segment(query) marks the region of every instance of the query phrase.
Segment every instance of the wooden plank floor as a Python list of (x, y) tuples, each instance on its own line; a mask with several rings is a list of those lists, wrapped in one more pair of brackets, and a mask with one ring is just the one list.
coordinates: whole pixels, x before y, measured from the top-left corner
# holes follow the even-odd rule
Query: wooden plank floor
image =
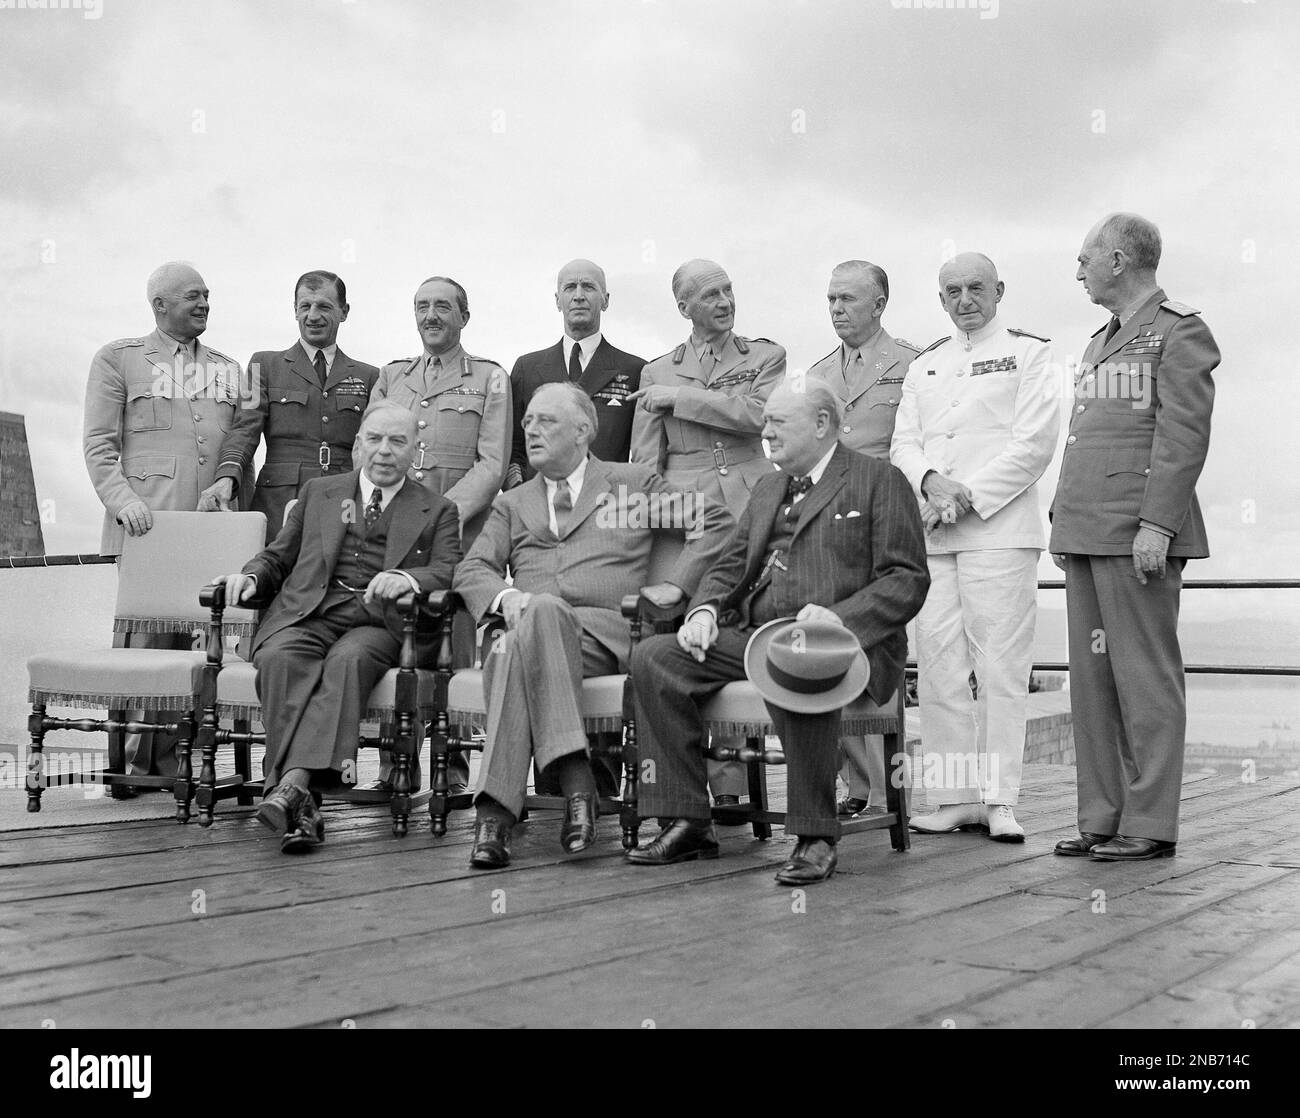
[(327, 846), (294, 859), (242, 809), (225, 804), (212, 830), (165, 821), (128, 821), (0, 833), (0, 1025), (76, 1027), (417, 1026), (696, 1026), (1221, 1027), (1300, 1026), (1300, 785), (1278, 777), (1252, 783), (1189, 773), (1183, 789), (1183, 834), (1177, 858), (1125, 866), (1053, 857), (1052, 843), (1074, 832), (1074, 772), (1066, 766), (1029, 765), (1020, 817), (1030, 835), (1024, 846), (998, 844), (978, 835), (916, 836), (910, 853), (893, 853), (883, 831), (848, 837), (836, 878), (801, 895), (771, 881), (792, 840), (753, 841), (747, 830), (724, 829), (721, 860), (659, 869), (626, 867), (621, 858), (615, 820), (602, 820), (597, 848), (572, 860), (559, 855), (557, 816), (543, 812), (516, 830), (515, 859), (505, 872), (470, 870), (471, 816), (454, 816), (446, 839), (433, 840), (420, 816), (410, 838), (392, 839), (386, 809), (326, 805)]

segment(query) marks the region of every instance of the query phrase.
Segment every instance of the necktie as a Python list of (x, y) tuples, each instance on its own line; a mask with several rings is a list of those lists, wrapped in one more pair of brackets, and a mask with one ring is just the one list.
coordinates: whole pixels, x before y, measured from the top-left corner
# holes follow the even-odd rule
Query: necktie
[(581, 352), (580, 345), (575, 342), (571, 349), (568, 372), (568, 376), (570, 381), (575, 383), (580, 381), (582, 375), (581, 356)]
[(1117, 316), (1113, 316), (1107, 328), (1105, 339), (1108, 343), (1119, 330), (1121, 325)]
[(371, 497), (364, 510), (364, 518), (367, 529), (371, 528), (381, 513), (381, 507), (382, 493), (379, 487), (376, 486), (372, 492)]
[(556, 525), (556, 536), (562, 537), (567, 526), (569, 518), (573, 508), (572, 495), (567, 479), (560, 479), (557, 483), (553, 501)]
[(314, 363), (315, 371), (320, 385), (323, 389), (327, 379), (327, 370), (325, 358), (322, 350), (317, 350)]

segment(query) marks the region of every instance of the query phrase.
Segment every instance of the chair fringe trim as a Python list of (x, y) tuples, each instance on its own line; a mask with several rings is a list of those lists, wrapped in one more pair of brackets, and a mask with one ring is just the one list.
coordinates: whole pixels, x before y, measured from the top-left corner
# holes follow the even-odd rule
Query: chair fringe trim
[(261, 725), (262, 708), (260, 704), (252, 704), (232, 703), (218, 699), (215, 705), (217, 717), (243, 721), (254, 721)]
[[(708, 731), (720, 737), (761, 737), (776, 733), (774, 724), (770, 721), (749, 721), (709, 720), (707, 724)], [(888, 715), (868, 715), (842, 719), (840, 730), (841, 736), (858, 736), (868, 734), (881, 734), (894, 732), (897, 728), (897, 719)]]
[(29, 689), (29, 702), (34, 705), (69, 707), (78, 709), (91, 708), (160, 711), (188, 711), (194, 706), (195, 698), (193, 694), (143, 695), (127, 695), (107, 693), (54, 691)]
[[(366, 722), (397, 722), (397, 713), (394, 707), (377, 708), (373, 707), (367, 707), (361, 721)], [(431, 721), (437, 714), (436, 708), (430, 704), (422, 704), (417, 707), (419, 721)]]
[[(197, 631), (207, 632), (208, 623), (206, 619), (187, 620), (182, 618), (153, 618), (119, 617), (114, 620), (113, 631), (125, 633), (191, 633)], [(223, 636), (251, 636), (256, 632), (257, 624), (251, 621), (225, 621), (222, 626)]]
[[(457, 710), (453, 709), (448, 711), (449, 726), (462, 734), (471, 732), (482, 727), (487, 719), (485, 711)], [(583, 717), (583, 730), (588, 733), (602, 733), (621, 732), (624, 724), (621, 716), (608, 715)]]

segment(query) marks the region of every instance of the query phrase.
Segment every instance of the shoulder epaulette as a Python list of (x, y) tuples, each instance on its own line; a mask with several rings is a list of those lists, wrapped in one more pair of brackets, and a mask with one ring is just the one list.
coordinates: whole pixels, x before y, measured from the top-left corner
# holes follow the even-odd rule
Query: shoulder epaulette
[(402, 364), (412, 364), (419, 359), (415, 357), (394, 359), (387, 363), (386, 363), (385, 367)]
[(919, 357), (937, 348), (951, 339), (951, 336), (944, 336), (931, 343), (930, 345), (919, 351), (915, 356)]
[(733, 334), (733, 340), (738, 351), (743, 355), (749, 354), (749, 346), (746, 339), (739, 335)]
[(913, 343), (901, 338), (895, 337), (893, 340), (896, 344), (906, 349), (912, 350), (914, 353), (919, 354), (920, 348)]
[(1161, 307), (1170, 311), (1180, 316), (1187, 316), (1199, 314), (1199, 310), (1186, 304), (1171, 300), (1166, 300), (1161, 303)]
[(1017, 336), (1031, 338), (1046, 343), (1050, 343), (1051, 339), (1016, 328), (1008, 328), (1008, 333)]
[(840, 352), (840, 348), (838, 347), (814, 362), (814, 366), (833, 357)]
[(124, 338), (108, 343), (109, 348), (118, 349), (143, 346), (144, 342), (144, 338)]
[(489, 358), (474, 355), (466, 353), (465, 355), (469, 361), (481, 362), (495, 367), (505, 369), (499, 363)]
[(211, 353), (217, 357), (228, 362), (237, 363), (234, 359), (210, 346), (206, 347), (209, 351)]
[(682, 342), (672, 353), (672, 364), (679, 365), (683, 363), (686, 351), (686, 343)]

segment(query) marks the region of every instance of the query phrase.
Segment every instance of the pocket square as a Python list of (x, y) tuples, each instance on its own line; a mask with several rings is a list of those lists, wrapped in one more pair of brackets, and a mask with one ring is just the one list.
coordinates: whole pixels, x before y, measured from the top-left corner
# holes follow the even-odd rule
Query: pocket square
[(860, 517), (861, 513), (857, 510), (850, 510), (845, 516), (846, 519)]
[(622, 405), (620, 400), (616, 398), (610, 398), (606, 400), (606, 406), (613, 407), (621, 407)]

